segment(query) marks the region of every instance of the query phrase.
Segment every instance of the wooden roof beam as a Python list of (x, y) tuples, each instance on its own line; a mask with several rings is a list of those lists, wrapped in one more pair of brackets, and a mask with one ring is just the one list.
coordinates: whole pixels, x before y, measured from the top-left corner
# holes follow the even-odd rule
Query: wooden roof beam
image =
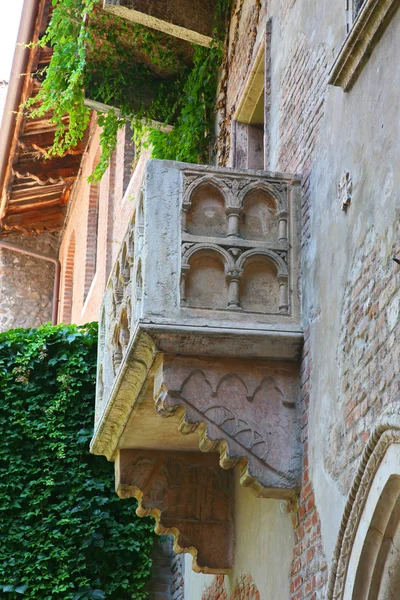
[(168, 3), (163, 0), (104, 0), (103, 9), (108, 12), (130, 21), (198, 45), (207, 46), (211, 45), (214, 22), (215, 0), (168, 0)]

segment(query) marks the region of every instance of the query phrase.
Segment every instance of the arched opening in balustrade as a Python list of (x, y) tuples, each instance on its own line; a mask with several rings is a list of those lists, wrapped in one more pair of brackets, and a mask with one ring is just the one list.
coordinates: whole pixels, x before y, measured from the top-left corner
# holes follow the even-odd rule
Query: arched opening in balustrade
[(186, 278), (186, 302), (188, 306), (215, 309), (228, 307), (228, 285), (226, 280), (224, 260), (220, 254), (211, 250), (204, 250), (194, 253), (189, 260), (190, 269)]
[(187, 232), (193, 235), (203, 236), (225, 237), (227, 234), (227, 218), (225, 208), (225, 203), (223, 195), (214, 185), (208, 183), (201, 186), (193, 192), (191, 199), (191, 206), (187, 214), (186, 223)]
[(278, 212), (276, 200), (267, 192), (262, 189), (254, 189), (245, 198), (243, 204), (243, 209), (241, 214), (240, 229), (240, 236), (245, 239), (252, 240), (273, 242), (277, 242), (279, 237), (279, 229)]
[(241, 278), (240, 291), (240, 307), (245, 311), (265, 313), (278, 313), (279, 309), (280, 287), (278, 278), (277, 267), (269, 258), (263, 255), (255, 254), (246, 259), (243, 265), (243, 273)]

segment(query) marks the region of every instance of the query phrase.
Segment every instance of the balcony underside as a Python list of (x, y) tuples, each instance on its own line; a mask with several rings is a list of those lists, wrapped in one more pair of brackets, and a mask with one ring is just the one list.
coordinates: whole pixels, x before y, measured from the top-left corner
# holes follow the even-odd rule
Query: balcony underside
[[(108, 285), (101, 316), (95, 433), (90, 450), (116, 462), (116, 486), (121, 497), (134, 496), (139, 500), (139, 514), (155, 516), (158, 533), (173, 532), (176, 550), (194, 555), (193, 569), (207, 573), (225, 573), (232, 565), (231, 549), (234, 543), (234, 524), (231, 517), (233, 469), (239, 471), (240, 483), (259, 498), (289, 499), (298, 491), (301, 471), (301, 452), (297, 406), (300, 352), (303, 338), (300, 322), (299, 278), (299, 181), (289, 176), (198, 167), (164, 161), (149, 162), (136, 211)], [(209, 539), (218, 540), (211, 549)], [(210, 520), (211, 513), (220, 515)]]

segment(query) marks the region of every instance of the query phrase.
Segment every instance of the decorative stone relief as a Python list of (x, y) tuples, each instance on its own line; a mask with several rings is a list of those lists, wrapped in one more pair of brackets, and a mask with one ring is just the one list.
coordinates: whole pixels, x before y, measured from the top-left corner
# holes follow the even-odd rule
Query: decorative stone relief
[(244, 486), (251, 486), (255, 494), (279, 497), (289, 497), (297, 487), (300, 470), (300, 446), (298, 436), (296, 406), (297, 366), (288, 364), (272, 366), (264, 361), (237, 360), (227, 358), (165, 357), (160, 363), (156, 374), (154, 387), (156, 410), (162, 416), (168, 418), (184, 408), (179, 429), (185, 435), (197, 430), (200, 438), (199, 446), (202, 451), (219, 452), (221, 466), (227, 470), (240, 463), (242, 470), (241, 480)]
[(209, 176), (197, 178), (185, 173), (184, 184), (182, 240), (181, 302), (184, 306), (202, 308), (236, 310), (259, 313), (285, 314), (289, 312), (288, 265), (282, 258), (283, 252), (287, 260), (288, 243), (288, 217), (287, 186), (280, 184), (274, 185), (261, 181), (250, 181), (236, 178)]
[(193, 569), (198, 572), (209, 573), (224, 573), (233, 567), (234, 539), (233, 508), (233, 473), (219, 469), (217, 455), (186, 452), (170, 452), (142, 450), (120, 450), (116, 462), (116, 489), (121, 498), (135, 497), (138, 501), (137, 513), (141, 516), (153, 516), (156, 520), (156, 534), (172, 534), (174, 538), (174, 551), (178, 553), (189, 552), (193, 557)]
[(352, 199), (353, 185), (352, 177), (350, 172), (346, 170), (342, 175), (340, 180), (338, 184), (338, 196), (342, 211), (347, 211), (347, 209), (350, 205)]

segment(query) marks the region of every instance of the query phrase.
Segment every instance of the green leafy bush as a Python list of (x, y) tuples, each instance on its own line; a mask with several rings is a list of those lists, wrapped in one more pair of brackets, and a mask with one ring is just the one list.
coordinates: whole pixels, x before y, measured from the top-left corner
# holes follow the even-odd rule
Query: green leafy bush
[(93, 323), (82, 327), (61, 325), (54, 327), (47, 325), (35, 330), (12, 330), (0, 336), (0, 597), (11, 600), (20, 598), (78, 600), (92, 599), (139, 600), (146, 598), (145, 588), (151, 565), (150, 554), (154, 538), (152, 521), (138, 518), (135, 513), (136, 501), (120, 500), (115, 493), (113, 467), (105, 458), (91, 455), (87, 449), (92, 433), (97, 347), (97, 325)]

